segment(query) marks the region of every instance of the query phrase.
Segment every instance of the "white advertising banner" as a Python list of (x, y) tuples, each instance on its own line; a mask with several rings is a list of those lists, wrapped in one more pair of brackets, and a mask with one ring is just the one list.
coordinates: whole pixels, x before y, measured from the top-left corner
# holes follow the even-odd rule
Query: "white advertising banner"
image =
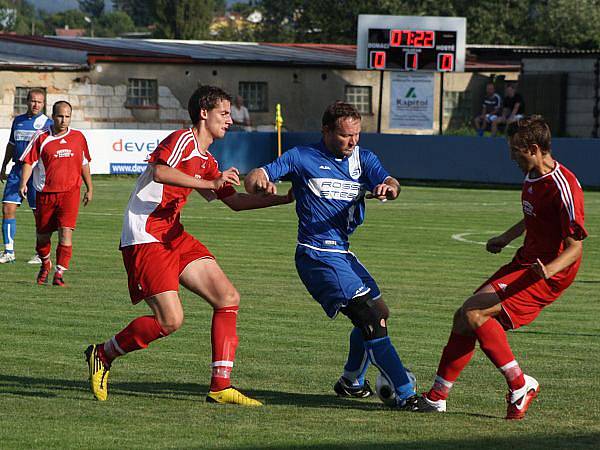
[[(91, 174), (140, 174), (145, 168), (148, 155), (156, 149), (161, 140), (170, 134), (173, 130), (81, 130), (87, 139), (92, 159), (91, 166)], [(4, 155), (4, 151), (9, 138), (10, 130), (2, 129), (0, 133), (0, 154)]]
[(432, 130), (434, 118), (433, 110), (434, 102), (434, 73), (422, 72), (393, 72), (391, 75), (391, 91), (389, 124), (389, 128), (396, 129)]

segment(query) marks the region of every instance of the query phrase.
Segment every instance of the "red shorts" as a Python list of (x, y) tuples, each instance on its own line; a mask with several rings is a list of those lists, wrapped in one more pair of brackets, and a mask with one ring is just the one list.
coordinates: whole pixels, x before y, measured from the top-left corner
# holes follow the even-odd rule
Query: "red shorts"
[(35, 216), (37, 232), (43, 234), (51, 233), (61, 228), (70, 228), (74, 229), (76, 225), (80, 201), (80, 190), (79, 187), (70, 191), (57, 193), (47, 192), (37, 192), (36, 199), (36, 212)]
[(530, 323), (538, 316), (542, 309), (555, 301), (568, 286), (565, 286), (559, 290), (553, 287), (545, 280), (528, 267), (512, 261), (510, 263), (502, 267), (484, 283), (478, 290), (488, 284), (492, 286), (501, 301), (502, 310), (497, 319), (505, 329), (516, 329)]
[(214, 259), (214, 257), (205, 246), (188, 233), (184, 232), (180, 236), (168, 243), (161, 242), (140, 244), (128, 246), (121, 249), (124, 263), (128, 278), (128, 285), (131, 301), (135, 304), (154, 295), (169, 291), (179, 291), (179, 277), (188, 264), (196, 260), (205, 258)]

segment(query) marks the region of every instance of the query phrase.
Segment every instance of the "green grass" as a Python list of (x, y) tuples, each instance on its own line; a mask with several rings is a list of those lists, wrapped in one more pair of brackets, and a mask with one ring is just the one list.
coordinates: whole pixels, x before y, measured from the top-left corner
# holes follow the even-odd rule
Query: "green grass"
[[(33, 253), (33, 219), (26, 207), (18, 211), (17, 263), (0, 267), (0, 448), (182, 448), (261, 449), (502, 448), (592, 448), (600, 443), (600, 344), (598, 291), (600, 254), (596, 242), (600, 227), (600, 192), (586, 193), (588, 239), (580, 275), (568, 291), (531, 325), (508, 336), (522, 368), (540, 380), (542, 391), (524, 422), (504, 422), (506, 382), (479, 350), (458, 381), (449, 400), (449, 412), (442, 415), (417, 415), (387, 410), (376, 400), (347, 400), (334, 397), (331, 388), (345, 361), (349, 323), (343, 316), (331, 322), (303, 288), (293, 266), (296, 220), (292, 206), (235, 213), (219, 202), (207, 204), (196, 195), (184, 209), (184, 226), (211, 249), (243, 296), (239, 325), (240, 344), (233, 382), (266, 403), (264, 408), (253, 409), (205, 404), (204, 399), (210, 374), (210, 307), (188, 292), (182, 292), (187, 321), (180, 331), (116, 362), (111, 373), (110, 398), (102, 404), (91, 399), (82, 352), (88, 343), (101, 341), (113, 335), (135, 317), (149, 312), (145, 305), (131, 306), (118, 246), (122, 212), (134, 182), (133, 178), (97, 178), (95, 201), (81, 212), (74, 240), (74, 255), (66, 289), (34, 285), (37, 268), (24, 263)], [(519, 191), (510, 190), (407, 187), (396, 202), (369, 202), (366, 223), (355, 234), (352, 247), (377, 280), (391, 309), (390, 334), (406, 364), (414, 371), (422, 389), (429, 387), (448, 334), (453, 311), (489, 274), (512, 257), (513, 248), (499, 255), (487, 254), (481, 245), (453, 240), (452, 234), (466, 233), (463, 238), (479, 242), (519, 220)]]

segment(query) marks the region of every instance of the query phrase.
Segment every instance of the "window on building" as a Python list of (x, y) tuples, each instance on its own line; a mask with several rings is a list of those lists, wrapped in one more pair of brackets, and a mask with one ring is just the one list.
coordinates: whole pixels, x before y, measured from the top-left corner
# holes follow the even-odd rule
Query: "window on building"
[(268, 84), (265, 82), (239, 82), (238, 94), (244, 99), (244, 104), (250, 112), (268, 112)]
[(347, 85), (345, 88), (345, 102), (351, 104), (356, 107), (360, 114), (372, 114), (372, 103), (371, 99), (372, 95), (372, 88), (369, 86), (359, 86)]
[[(28, 108), (27, 105), (27, 99), (28, 93), (33, 87), (16, 87), (15, 95), (14, 100), (14, 115), (18, 115), (26, 113)], [(34, 88), (41, 90), (45, 93), (46, 92), (45, 88)], [(45, 104), (42, 112), (45, 113), (46, 109)]]
[(129, 80), (127, 94), (127, 106), (138, 107), (148, 107), (146, 106), (154, 107), (158, 106), (158, 91), (157, 80), (153, 79), (138, 79), (130, 78)]

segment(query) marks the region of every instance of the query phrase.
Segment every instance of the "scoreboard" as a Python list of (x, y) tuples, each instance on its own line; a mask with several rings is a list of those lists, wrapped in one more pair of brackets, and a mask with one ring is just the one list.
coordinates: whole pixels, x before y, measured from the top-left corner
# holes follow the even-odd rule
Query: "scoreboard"
[(400, 71), (424, 71), (443, 72), (464, 71), (466, 31), (466, 19), (456, 17), (389, 16), (388, 16), (360, 15), (358, 25), (357, 48), (357, 69)]
[(457, 35), (456, 31), (409, 29), (391, 29), (376, 28), (368, 30), (367, 59), (369, 69), (408, 71), (425, 70), (443, 72), (450, 72), (455, 70), (456, 54), (456, 46)]

